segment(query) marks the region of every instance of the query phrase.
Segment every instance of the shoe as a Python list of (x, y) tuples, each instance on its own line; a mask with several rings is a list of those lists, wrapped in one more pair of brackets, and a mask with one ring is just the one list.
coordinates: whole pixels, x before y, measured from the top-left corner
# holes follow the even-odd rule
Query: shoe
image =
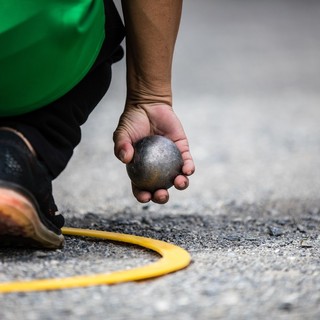
[(64, 223), (64, 218), (60, 215), (56, 215), (57, 208), (52, 195), (52, 180), (48, 171), (44, 165), (32, 152), (21, 137), (12, 131), (0, 130), (0, 246), (15, 246), (49, 248), (59, 248), (63, 246), (64, 238), (60, 230)]

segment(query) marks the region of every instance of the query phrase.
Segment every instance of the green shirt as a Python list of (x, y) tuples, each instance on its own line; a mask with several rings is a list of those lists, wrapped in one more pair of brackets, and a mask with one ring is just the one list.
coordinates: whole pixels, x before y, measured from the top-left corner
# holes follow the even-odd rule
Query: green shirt
[(5, 116), (22, 114), (42, 107), (62, 96), (78, 83), (86, 74), (93, 64), (101, 48), (105, 36), (104, 31), (104, 25), (105, 17), (103, 0), (0, 0), (0, 116)]

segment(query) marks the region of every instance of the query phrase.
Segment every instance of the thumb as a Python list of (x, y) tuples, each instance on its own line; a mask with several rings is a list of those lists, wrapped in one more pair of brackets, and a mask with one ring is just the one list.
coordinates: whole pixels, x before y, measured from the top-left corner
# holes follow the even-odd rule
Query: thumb
[(126, 164), (131, 162), (132, 159), (134, 154), (134, 149), (132, 145), (132, 141), (131, 140), (127, 135), (123, 134), (116, 130), (113, 136), (114, 146), (114, 153), (117, 158), (121, 161)]

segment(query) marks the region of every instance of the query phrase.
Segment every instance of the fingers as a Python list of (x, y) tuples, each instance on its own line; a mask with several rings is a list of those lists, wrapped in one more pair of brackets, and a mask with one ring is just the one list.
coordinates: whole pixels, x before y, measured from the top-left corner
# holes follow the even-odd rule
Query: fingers
[(174, 181), (174, 185), (176, 189), (181, 190), (185, 190), (189, 185), (189, 180), (186, 176), (180, 175), (176, 177)]
[(155, 191), (152, 195), (150, 192), (141, 190), (137, 188), (136, 187), (136, 186), (132, 184), (132, 190), (133, 194), (138, 201), (142, 203), (146, 203), (150, 201), (152, 201), (159, 204), (164, 204), (168, 202), (169, 198), (169, 194), (167, 190), (163, 189), (162, 189)]
[(191, 155), (187, 138), (184, 135), (184, 138), (180, 140), (175, 142), (177, 146), (181, 153), (183, 161), (182, 173), (186, 176), (189, 176), (193, 174), (195, 170), (195, 167), (192, 156)]
[[(164, 204), (168, 202), (169, 200), (169, 195), (168, 190), (164, 189), (160, 189), (154, 192), (153, 194), (147, 191), (145, 191), (138, 189), (133, 183), (132, 185), (132, 190), (133, 194), (138, 201), (142, 203), (146, 203), (150, 201), (152, 201), (159, 204)], [(175, 178), (174, 183), (175, 188), (179, 190), (183, 190), (187, 188), (189, 185), (189, 180), (186, 176), (180, 175)]]
[(134, 196), (138, 201), (142, 203), (146, 203), (150, 201), (152, 198), (152, 194), (150, 192), (144, 191), (141, 190), (135, 187), (136, 186), (132, 184), (132, 192)]
[(192, 159), (187, 159), (183, 161), (185, 162), (184, 163), (182, 169), (182, 173), (186, 176), (191, 176), (195, 171), (195, 167), (194, 163)]

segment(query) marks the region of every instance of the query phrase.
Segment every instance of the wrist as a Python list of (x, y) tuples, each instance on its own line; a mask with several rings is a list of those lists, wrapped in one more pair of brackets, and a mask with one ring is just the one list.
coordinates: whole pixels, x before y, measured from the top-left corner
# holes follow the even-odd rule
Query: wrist
[(142, 79), (137, 80), (133, 83), (128, 82), (127, 87), (127, 104), (137, 105), (138, 104), (166, 104), (172, 106), (172, 96), (171, 83), (163, 83), (158, 81), (150, 82), (143, 81)]
[(151, 59), (149, 54), (148, 58), (133, 54), (133, 50), (131, 48), (127, 48), (127, 55), (126, 59), (127, 65), (127, 76), (126, 80), (127, 84), (127, 101), (133, 105), (140, 104), (165, 103), (166, 104), (172, 105), (171, 73), (171, 59), (168, 58), (164, 59)]

